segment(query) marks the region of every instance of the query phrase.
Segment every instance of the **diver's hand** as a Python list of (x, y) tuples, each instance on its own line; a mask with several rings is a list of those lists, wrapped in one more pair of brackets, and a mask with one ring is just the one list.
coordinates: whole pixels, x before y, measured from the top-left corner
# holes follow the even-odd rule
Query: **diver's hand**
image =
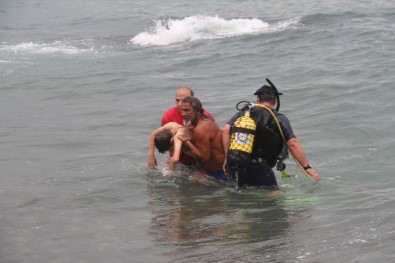
[(320, 180), (320, 177), (318, 173), (313, 169), (315, 168), (310, 168), (305, 171), (317, 182), (321, 181)]

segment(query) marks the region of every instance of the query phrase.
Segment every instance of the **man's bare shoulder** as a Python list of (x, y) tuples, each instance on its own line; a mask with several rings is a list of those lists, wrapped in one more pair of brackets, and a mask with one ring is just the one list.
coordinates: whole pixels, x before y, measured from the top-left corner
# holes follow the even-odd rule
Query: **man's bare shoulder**
[(211, 121), (213, 120), (205, 119), (201, 119), (200, 118), (199, 123), (196, 127), (195, 126), (194, 133), (199, 132), (205, 133), (210, 132), (215, 132), (221, 129), (219, 127), (215, 122)]

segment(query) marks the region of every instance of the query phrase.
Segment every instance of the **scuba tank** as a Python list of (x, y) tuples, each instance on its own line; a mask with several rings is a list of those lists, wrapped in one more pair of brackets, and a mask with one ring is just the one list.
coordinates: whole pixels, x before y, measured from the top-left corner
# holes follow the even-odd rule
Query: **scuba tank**
[(233, 127), (231, 129), (230, 143), (227, 156), (227, 163), (229, 168), (235, 171), (245, 171), (248, 167), (250, 163), (254, 145), (255, 134), (256, 128), (256, 124), (254, 120), (250, 116), (250, 109), (247, 109), (243, 116), (239, 117), (234, 123)]

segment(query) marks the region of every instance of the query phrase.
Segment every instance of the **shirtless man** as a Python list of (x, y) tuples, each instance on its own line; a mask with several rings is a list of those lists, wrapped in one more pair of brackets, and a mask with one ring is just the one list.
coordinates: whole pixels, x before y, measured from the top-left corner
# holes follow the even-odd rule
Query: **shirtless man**
[(162, 153), (173, 148), (173, 155), (168, 164), (168, 170), (173, 172), (175, 164), (179, 161), (181, 152), (182, 150), (183, 142), (185, 142), (185, 145), (191, 144), (193, 137), (191, 132), (185, 127), (175, 122), (170, 122), (154, 130), (151, 134), (149, 143), (148, 164), (149, 168), (154, 168), (158, 165), (155, 156), (155, 145), (160, 153)]
[[(216, 123), (209, 119), (207, 117), (204, 113), (200, 100), (193, 96), (189, 96), (181, 100), (180, 111), (184, 121), (184, 125), (187, 127), (191, 125), (194, 127), (193, 132), (194, 140), (194, 144), (190, 143), (186, 143), (187, 148), (192, 151), (192, 152), (202, 164), (208, 175), (217, 179), (227, 180), (222, 167), (225, 157), (224, 149), (222, 143), (222, 132)], [(180, 139), (185, 142), (187, 140)]]
[[(165, 125), (167, 123), (171, 122), (175, 122), (181, 125), (183, 125), (183, 119), (181, 115), (180, 110), (181, 100), (186, 97), (189, 96), (194, 96), (194, 93), (192, 89), (188, 86), (182, 86), (177, 89), (177, 90), (175, 94), (175, 99), (176, 105), (169, 109), (164, 113), (162, 118), (161, 121), (161, 126)], [(185, 165), (195, 165), (196, 163), (194, 156), (191, 156), (185, 153), (181, 152), (180, 159), (179, 157), (179, 162)], [(211, 113), (205, 110), (204, 114), (214, 121), (216, 121), (215, 120)], [(170, 150), (170, 157), (173, 154)]]

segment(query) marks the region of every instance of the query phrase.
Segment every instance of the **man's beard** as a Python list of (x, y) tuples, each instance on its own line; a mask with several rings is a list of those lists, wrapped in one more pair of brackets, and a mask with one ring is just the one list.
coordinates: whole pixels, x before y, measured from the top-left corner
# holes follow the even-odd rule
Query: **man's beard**
[(192, 123), (190, 119), (185, 119), (183, 120), (183, 124), (185, 127), (189, 127), (191, 124)]

